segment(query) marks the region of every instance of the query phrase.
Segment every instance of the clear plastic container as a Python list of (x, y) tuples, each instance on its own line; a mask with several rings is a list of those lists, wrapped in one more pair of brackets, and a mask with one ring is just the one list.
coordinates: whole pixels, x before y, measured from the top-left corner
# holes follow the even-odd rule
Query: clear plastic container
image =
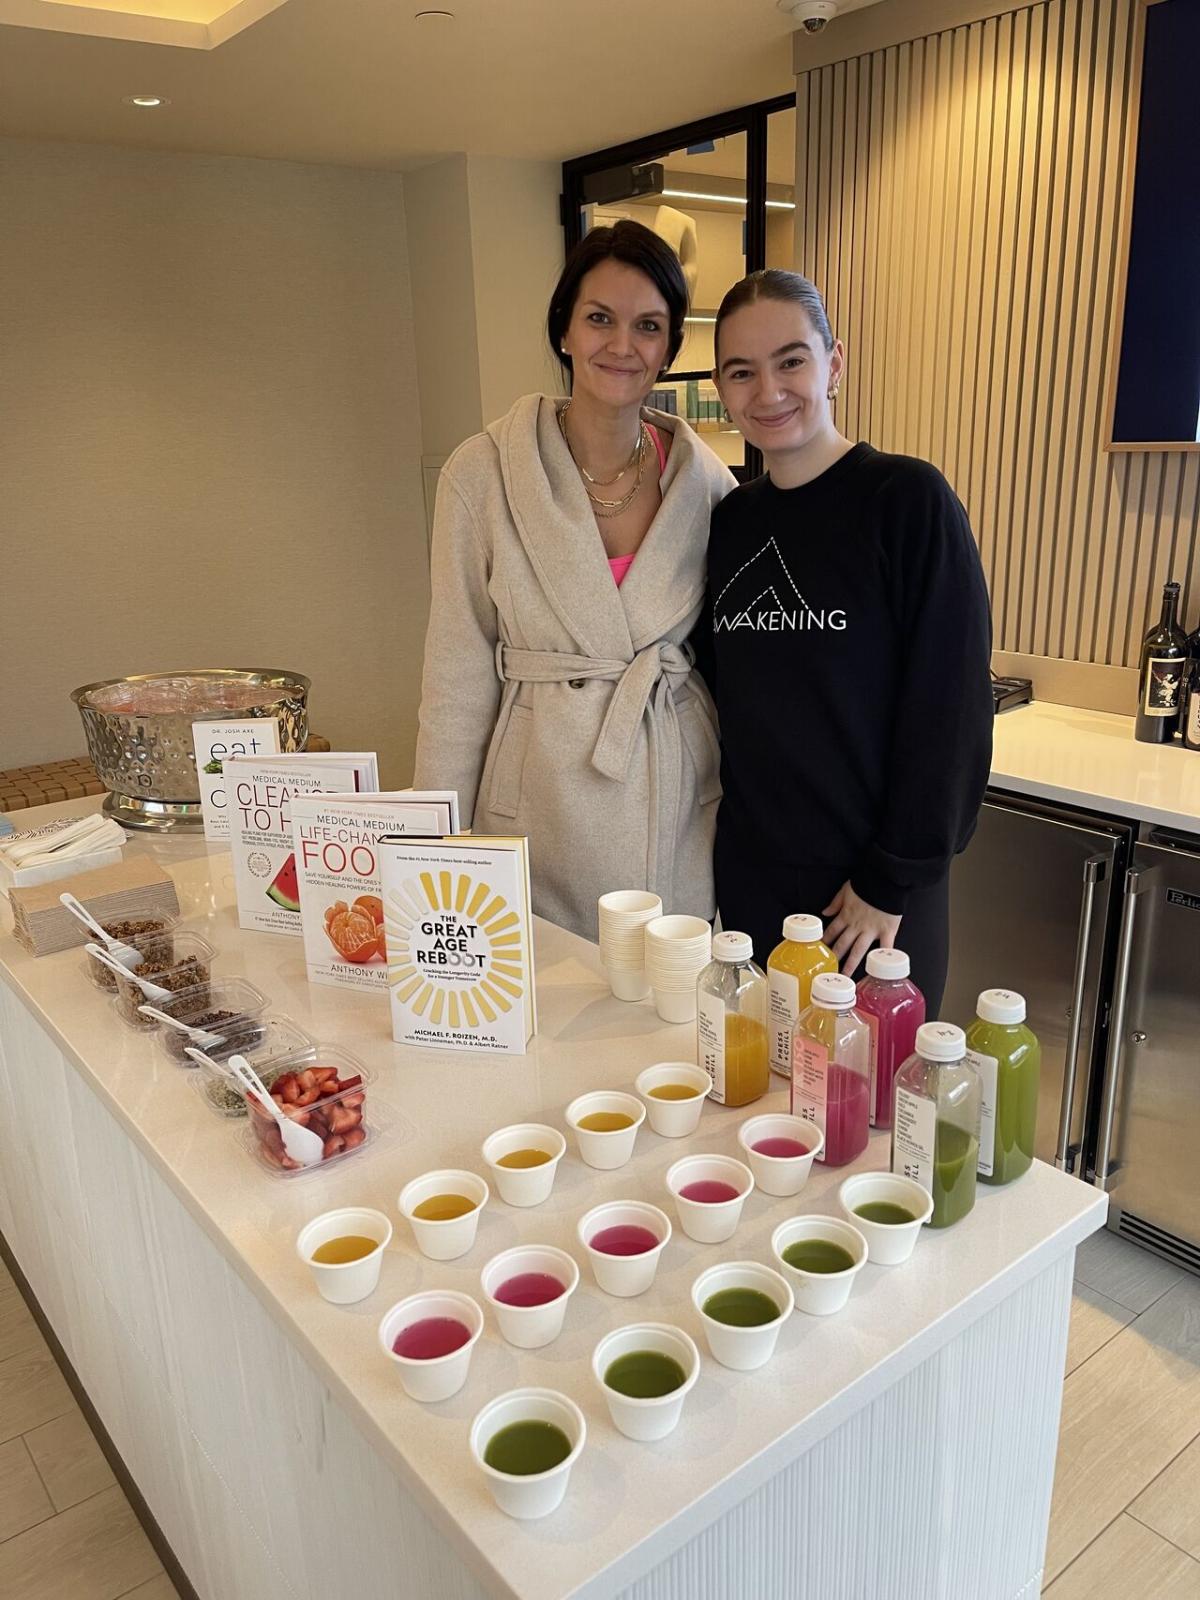
[[(267, 1112), (256, 1110), (254, 1100), (247, 1094), (248, 1122), (247, 1142), (253, 1154), (267, 1170), (285, 1178), (328, 1168), (332, 1163), (352, 1156), (371, 1143), (371, 1127), (366, 1116), (367, 1089), (374, 1077), (357, 1058), (337, 1046), (318, 1043), (278, 1059), (271, 1065), (279, 1068), (270, 1087), (276, 1102), (307, 1112), (306, 1118), (295, 1117), (323, 1139), (326, 1151), (322, 1161), (311, 1167), (296, 1166), (283, 1151), (282, 1137), (276, 1122)], [(344, 1085), (331, 1094), (321, 1092), (320, 1069), (334, 1069), (337, 1083)], [(313, 1073), (313, 1079), (305, 1085), (302, 1074)], [(315, 1087), (317, 1093), (305, 1103)]]
[(767, 1030), (767, 984), (762, 970), (754, 963), (751, 937), (735, 931), (715, 935), (712, 942), (713, 959), (697, 979), (697, 1061), (712, 1081), (712, 1101), (732, 1107), (746, 1105), (766, 1093), (769, 1080), (769, 1044)]
[(895, 1073), (914, 1051), (917, 1028), (925, 1021), (926, 1011), (924, 996), (911, 980), (909, 957), (902, 951), (891, 949), (874, 949), (866, 956), (866, 976), (858, 984), (856, 1007), (870, 1022), (870, 1118), (872, 1125), (884, 1128), (891, 1127)]
[[(152, 983), (177, 994), (189, 988), (199, 989), (209, 984), (215, 951), (209, 943), (198, 935), (187, 931), (175, 931), (172, 935), (172, 959), (166, 962), (148, 958), (136, 969), (137, 974)], [(139, 985), (119, 975), (116, 979), (117, 990), (114, 1002), (118, 1014), (126, 1024), (137, 1031), (148, 1032), (162, 1026), (154, 1019), (143, 1016), (138, 1008), (145, 1003), (159, 1005), (158, 1001), (149, 1000)]]
[[(173, 957), (173, 945), (171, 936), (181, 920), (177, 915), (165, 914), (160, 916), (141, 918), (123, 918), (100, 922), (101, 926), (115, 938), (145, 952), (148, 959), (161, 959), (169, 962)], [(112, 970), (85, 951), (84, 960), (84, 972), (93, 985), (111, 995), (116, 991), (116, 977)], [(141, 929), (141, 933), (130, 933), (131, 929)]]
[(869, 1135), (870, 1023), (855, 1007), (856, 989), (852, 979), (837, 972), (821, 972), (812, 979), (811, 1004), (796, 1021), (791, 1038), (791, 1113), (813, 1122), (825, 1135), (825, 1145), (816, 1159), (836, 1168), (855, 1160), (867, 1146)]
[[(258, 1047), (245, 1056), (268, 1088), (283, 1071), (286, 1059), (313, 1049), (316, 1041), (291, 1018), (281, 1014), (268, 1014), (261, 1018), (263, 1037)], [(247, 1107), (240, 1085), (231, 1077), (223, 1064), (206, 1056), (200, 1060), (188, 1058), (198, 1069), (191, 1080), (209, 1110), (225, 1119), (246, 1119)]]
[(979, 1181), (1000, 1187), (1025, 1174), (1032, 1162), (1035, 1148), (1041, 1061), (1040, 1042), (1025, 1023), (1026, 1007), (1024, 997), (1013, 991), (992, 988), (979, 994), (976, 1019), (966, 1033), (967, 1060), (980, 1076), (982, 1092), (981, 1125), (978, 1170)]
[(933, 1210), (928, 1226), (945, 1228), (964, 1218), (974, 1207), (979, 1146), (981, 1090), (979, 1075), (966, 1059), (966, 1041), (963, 1030), (952, 1024), (937, 1022), (923, 1024), (916, 1036), (916, 1050), (896, 1075), (891, 1169), (917, 1182), (933, 1197)]
[[(256, 987), (244, 979), (234, 977), (213, 980), (194, 989), (185, 989), (157, 1008), (188, 1026), (221, 1035), (222, 1043), (199, 1048), (216, 1060), (225, 1060), (234, 1053), (249, 1055), (261, 1046), (264, 1037), (263, 1016), (269, 1001)], [(193, 1043), (184, 1033), (165, 1025), (159, 1025), (159, 1043), (162, 1050), (175, 1064), (190, 1068), (197, 1064), (186, 1052)]]
[(796, 913), (786, 917), (783, 924), (783, 940), (772, 952), (767, 963), (768, 997), (768, 1017), (771, 1070), (785, 1077), (791, 1076), (791, 1033), (798, 1016), (810, 1006), (812, 980), (819, 972), (837, 972), (837, 959), (823, 940), (823, 924), (817, 915)]

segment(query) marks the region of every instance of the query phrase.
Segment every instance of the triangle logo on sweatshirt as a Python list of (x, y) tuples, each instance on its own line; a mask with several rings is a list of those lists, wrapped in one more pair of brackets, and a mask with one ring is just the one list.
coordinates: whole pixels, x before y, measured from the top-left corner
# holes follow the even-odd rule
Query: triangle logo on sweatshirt
[(713, 600), (713, 626), (716, 633), (748, 629), (757, 632), (792, 632), (829, 629), (842, 632), (847, 626), (847, 615), (844, 609), (814, 609), (803, 596), (783, 558), (773, 535), (755, 554), (742, 563)]

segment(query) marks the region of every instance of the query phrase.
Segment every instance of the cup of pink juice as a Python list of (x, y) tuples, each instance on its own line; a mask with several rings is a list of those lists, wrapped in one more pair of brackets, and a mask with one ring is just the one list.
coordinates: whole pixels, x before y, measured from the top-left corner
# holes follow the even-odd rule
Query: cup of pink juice
[(466, 1381), (473, 1349), (484, 1328), (483, 1311), (471, 1297), (456, 1291), (440, 1290), (415, 1293), (392, 1306), (379, 1323), (379, 1340), (384, 1353), (397, 1365), (403, 1389), (412, 1398), (427, 1404), (443, 1400), (458, 1392)]
[(756, 1186), (765, 1193), (779, 1197), (791, 1196), (799, 1192), (808, 1180), (813, 1162), (819, 1156), (824, 1144), (824, 1135), (817, 1125), (805, 1118), (782, 1113), (761, 1115), (749, 1118), (739, 1128), (738, 1139), (753, 1173)]
[(579, 1268), (570, 1254), (551, 1246), (518, 1246), (497, 1254), (485, 1265), (480, 1279), (485, 1299), (492, 1306), (504, 1340), (521, 1349), (537, 1349), (551, 1343), (562, 1330), (568, 1300), (579, 1284)]
[(673, 1233), (670, 1220), (659, 1208), (643, 1202), (619, 1201), (603, 1203), (589, 1210), (579, 1221), (578, 1236), (589, 1258), (597, 1284), (606, 1293), (620, 1297), (631, 1297), (642, 1293), (653, 1284), (661, 1254)]
[(700, 1243), (719, 1243), (731, 1238), (738, 1225), (746, 1197), (754, 1188), (755, 1180), (750, 1168), (733, 1158), (716, 1155), (696, 1155), (682, 1158), (668, 1169), (665, 1180), (668, 1190), (673, 1196), (681, 1225), (687, 1236)]

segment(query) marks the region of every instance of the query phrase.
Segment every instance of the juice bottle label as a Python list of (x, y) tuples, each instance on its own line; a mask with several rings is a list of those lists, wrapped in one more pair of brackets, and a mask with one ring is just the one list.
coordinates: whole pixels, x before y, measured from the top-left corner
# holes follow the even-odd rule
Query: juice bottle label
[(785, 1077), (791, 1074), (791, 1029), (799, 1013), (799, 979), (796, 974), (769, 968), (768, 975), (768, 1024), (770, 1040), (770, 1067)]
[(877, 1085), (879, 1038), (879, 1019), (872, 1013), (864, 1011), (868, 1026), (869, 1078), (869, 1123), (873, 1128), (877, 1121)]
[[(816, 1124), (824, 1135), (826, 1131), (829, 1064), (829, 1052), (827, 1047), (818, 1041), (799, 1035), (793, 1041), (791, 1097), (791, 1112)], [(816, 1159), (823, 1162), (826, 1154), (823, 1148)]]
[(896, 1093), (893, 1138), (892, 1170), (917, 1182), (932, 1196), (936, 1129), (936, 1105), (934, 1101), (922, 1097), (903, 1087), (898, 1087)]
[(997, 1102), (998, 1062), (996, 1057), (968, 1049), (965, 1060), (978, 1074), (982, 1088), (979, 1151), (977, 1169), (979, 1175), (991, 1177), (994, 1171), (995, 1137)]
[(724, 1104), (726, 1096), (725, 1053), (725, 1004), (719, 997), (701, 991), (698, 996), (697, 1023), (698, 1063), (709, 1077), (713, 1087), (711, 1097), (717, 1103)]

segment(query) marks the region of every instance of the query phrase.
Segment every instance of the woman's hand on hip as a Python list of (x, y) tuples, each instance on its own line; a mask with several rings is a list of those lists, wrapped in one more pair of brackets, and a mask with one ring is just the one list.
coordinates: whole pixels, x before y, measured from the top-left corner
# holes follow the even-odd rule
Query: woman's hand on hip
[(875, 908), (859, 897), (847, 880), (824, 911), (823, 916), (832, 918), (825, 931), (825, 941), (839, 961), (842, 973), (853, 976), (869, 950), (877, 943), (884, 948), (893, 948), (902, 917)]

